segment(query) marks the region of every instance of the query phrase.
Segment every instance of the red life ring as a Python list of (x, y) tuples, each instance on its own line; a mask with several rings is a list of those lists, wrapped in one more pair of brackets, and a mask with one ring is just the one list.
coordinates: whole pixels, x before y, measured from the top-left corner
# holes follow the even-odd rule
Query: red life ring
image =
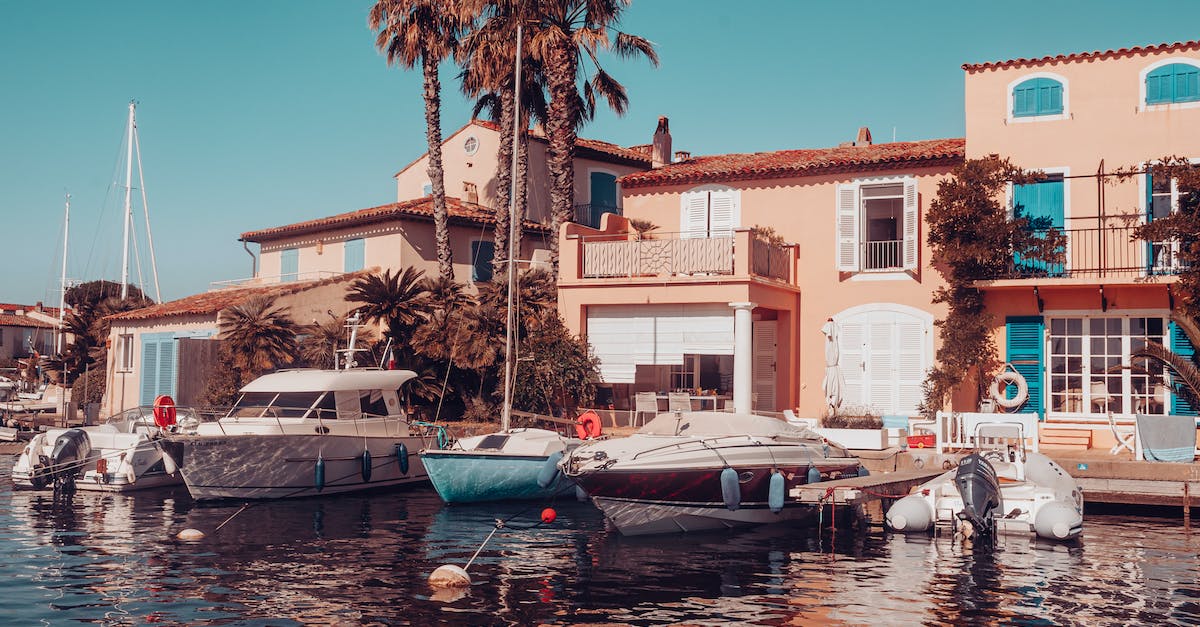
[(153, 413), (155, 424), (164, 429), (176, 424), (176, 408), (174, 400), (168, 395), (159, 395), (154, 402)]
[(590, 409), (578, 417), (576, 427), (577, 434), (580, 439), (598, 438), (602, 433), (600, 416)]

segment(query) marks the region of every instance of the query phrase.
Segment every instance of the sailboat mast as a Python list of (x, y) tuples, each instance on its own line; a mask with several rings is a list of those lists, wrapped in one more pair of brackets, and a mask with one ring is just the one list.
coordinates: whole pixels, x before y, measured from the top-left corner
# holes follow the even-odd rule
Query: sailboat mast
[(513, 300), (516, 270), (515, 236), (517, 215), (516, 206), (517, 184), (517, 163), (519, 128), (519, 123), (522, 117), (520, 104), (522, 53), (522, 26), (518, 22), (515, 63), (514, 109), (511, 167), (512, 171), (509, 204), (508, 271), (507, 276), (508, 281), (504, 389), (504, 399), (502, 411), (502, 431), (509, 431), (511, 420), (512, 392), (512, 357), (514, 322)]
[(65, 293), (67, 289), (66, 276), (67, 255), (69, 238), (70, 194), (67, 192), (65, 204), (64, 228), (62, 262), (60, 282), (60, 295), (58, 332), (56, 342), (56, 354), (61, 355), (63, 350), (64, 330), (65, 300)]
[(135, 120), (134, 116), (135, 102), (131, 100), (129, 104), (129, 114), (127, 126), (127, 164), (123, 221), (123, 241), (121, 287), (121, 298), (125, 299), (128, 295), (128, 285), (129, 261), (128, 257), (130, 230), (132, 219), (131, 199), (132, 167), (134, 142), (133, 138)]

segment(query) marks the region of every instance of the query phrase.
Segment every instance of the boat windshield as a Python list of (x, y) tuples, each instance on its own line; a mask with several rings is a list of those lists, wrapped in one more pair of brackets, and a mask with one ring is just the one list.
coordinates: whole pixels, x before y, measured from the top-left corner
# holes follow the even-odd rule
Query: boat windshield
[(228, 414), (234, 417), (285, 417), (298, 418), (303, 417), (326, 396), (332, 396), (323, 391), (307, 391), (282, 393), (268, 392), (245, 392)]

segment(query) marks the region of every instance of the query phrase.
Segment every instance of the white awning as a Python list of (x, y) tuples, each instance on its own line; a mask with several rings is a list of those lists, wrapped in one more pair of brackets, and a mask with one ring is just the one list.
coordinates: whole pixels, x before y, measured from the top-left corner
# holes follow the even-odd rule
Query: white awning
[(594, 354), (600, 361), (601, 378), (607, 383), (634, 383), (637, 365), (680, 365), (687, 354), (732, 355), (734, 350), (733, 310), (723, 303), (713, 304), (660, 305), (598, 305), (588, 307), (587, 338)]

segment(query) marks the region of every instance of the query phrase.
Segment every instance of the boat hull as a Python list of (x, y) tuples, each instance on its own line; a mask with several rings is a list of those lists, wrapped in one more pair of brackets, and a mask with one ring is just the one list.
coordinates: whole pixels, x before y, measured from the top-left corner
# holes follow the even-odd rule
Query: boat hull
[[(347, 435), (264, 434), (249, 436), (206, 435), (172, 436), (171, 441), (180, 443), (183, 449), (180, 471), (191, 495), (198, 500), (299, 498), (421, 483), (428, 480), (428, 476), (416, 452), (423, 446), (422, 438), (413, 436), (370, 437)], [(402, 443), (410, 461), (406, 472), (402, 471), (397, 449)], [(317, 459), (324, 463), (324, 484), (318, 488), (316, 477)], [(369, 452), (371, 458), (369, 478), (363, 471), (363, 450)]]
[[(83, 462), (74, 485), (76, 489), (87, 491), (122, 492), (177, 485), (184, 481), (178, 471), (173, 475), (166, 472), (161, 439), (152, 433), (144, 432), (133, 433), (116, 431), (107, 426), (83, 427), (91, 445), (91, 452)], [(37, 463), (37, 456), (49, 456), (57, 438), (65, 430), (51, 430), (34, 438), (24, 449), (12, 468), (12, 478), (15, 489), (36, 489), (33, 484), (34, 467)], [(97, 468), (99, 460), (105, 460), (105, 473)]]
[(560, 473), (556, 474), (552, 483), (545, 487), (539, 486), (538, 479), (551, 456), (527, 456), (490, 452), (448, 450), (422, 451), (420, 456), (434, 488), (445, 502), (454, 503), (548, 499), (573, 493), (575, 485)]
[(674, 502), (653, 502), (642, 500), (631, 500), (595, 496), (593, 501), (620, 533), (627, 536), (715, 530), (788, 521), (801, 521), (812, 520), (816, 511), (808, 506), (788, 506), (778, 512), (772, 512), (765, 503), (747, 504), (732, 512), (722, 504), (701, 503), (689, 504)]

